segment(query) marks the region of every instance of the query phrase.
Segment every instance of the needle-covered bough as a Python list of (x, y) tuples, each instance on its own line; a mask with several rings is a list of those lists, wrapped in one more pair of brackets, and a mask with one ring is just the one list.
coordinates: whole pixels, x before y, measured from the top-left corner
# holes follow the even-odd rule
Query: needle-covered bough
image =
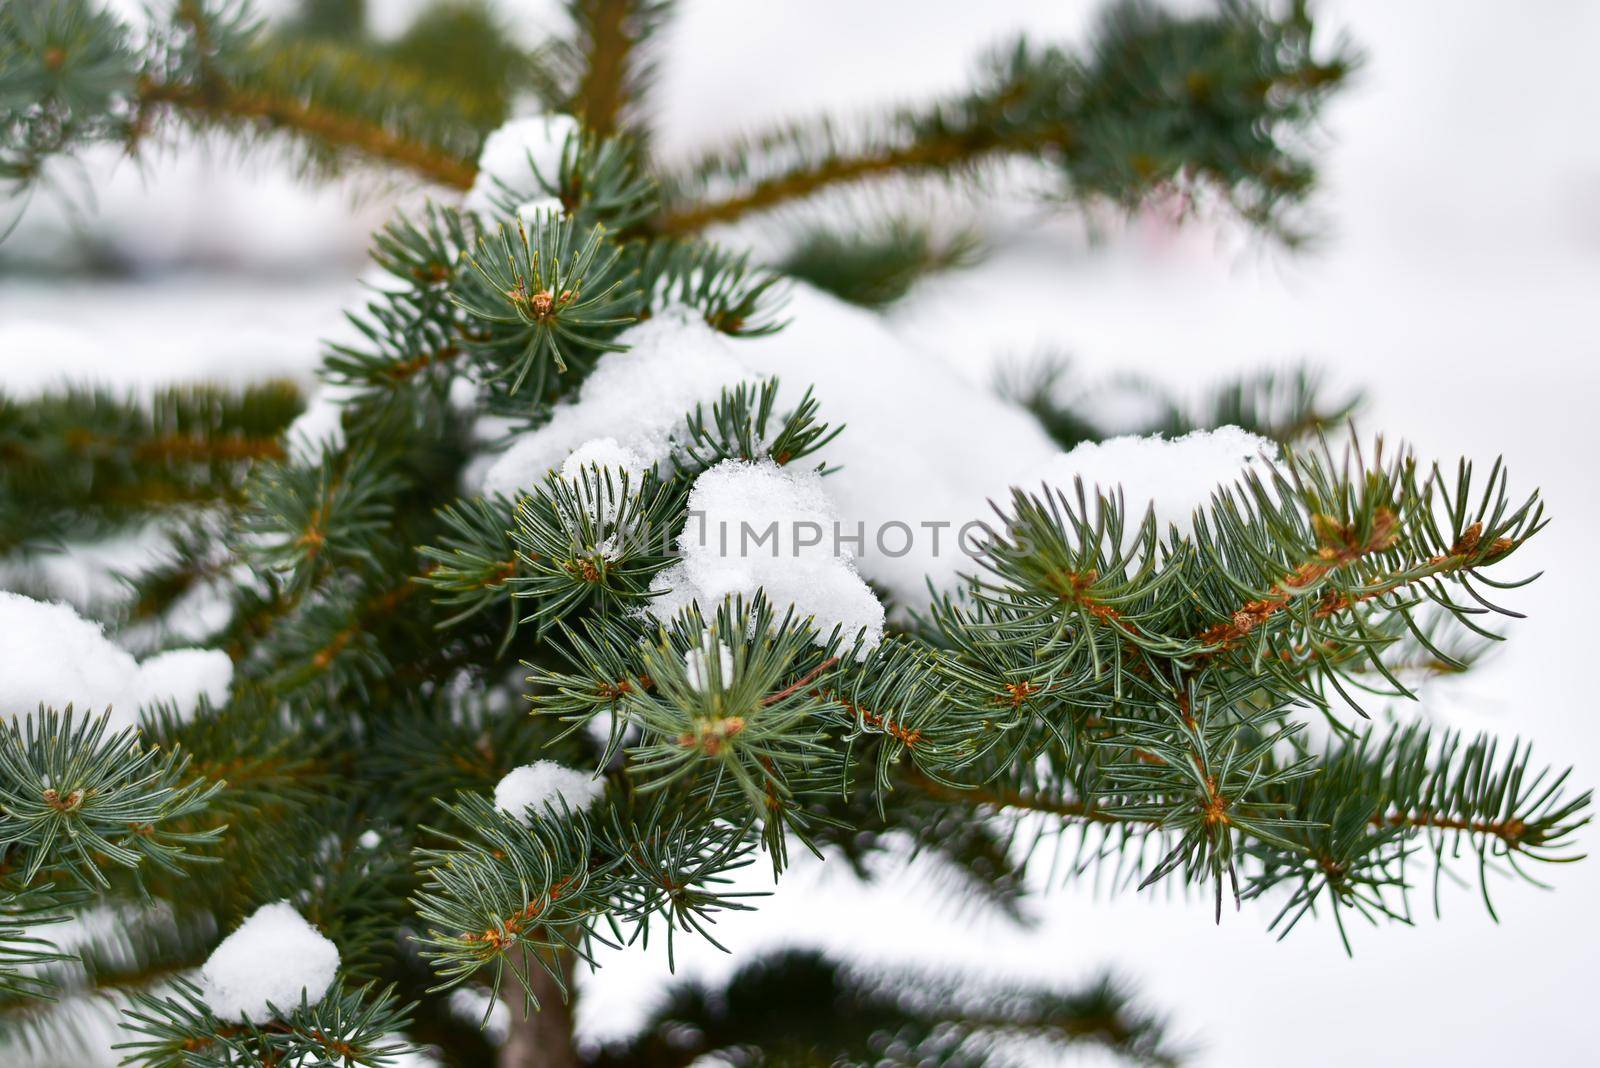
[[(667, 2), (570, 0), (531, 50), (477, 7), (432, 8), (399, 40), (368, 37), (343, 4), (316, 3), (271, 24), (233, 3), (177, 2), (135, 26), (88, 2), (22, 0), (0, 9), (0, 170), (18, 209), (97, 145), (139, 154), (202, 136), (273, 148), (315, 178), (355, 171), (428, 186), (433, 197), (374, 236), (372, 295), (326, 352), (314, 397), (289, 384), (185, 385), (132, 397), (85, 387), (0, 396), (0, 650), (0, 1060), (66, 1063), (110, 1040), (133, 1065), (392, 1064), (417, 1047), (449, 1066), (1013, 1062), (1029, 1048), (1097, 1044), (1134, 1062), (1172, 1063), (1182, 1054), (1121, 986), (979, 988), (916, 970), (875, 973), (796, 950), (743, 964), (725, 989), (682, 983), (632, 1037), (579, 1043), (567, 999), (616, 947), (717, 937), (716, 923), (758, 905), (752, 863), (781, 877), (803, 850), (874, 878), (923, 853), (947, 891), (1026, 923), (1047, 870), (1107, 876), (1111, 889), (1181, 884), (1287, 931), (1311, 917), (1408, 922), (1448, 874), (1490, 883), (1573, 857), (1591, 797), (1523, 745), (1383, 716), (1432, 674), (1465, 671), (1515, 612), (1521, 547), (1546, 523), (1539, 500), (1498, 465), (1436, 464), (1362, 436), (1306, 372), (1231, 381), (1195, 405), (1154, 397), (1140, 426), (1115, 428), (1089, 389), (1044, 362), (992, 392), (967, 385), (856, 307), (890, 303), (926, 274), (971, 262), (974, 237), (893, 204), (922, 185), (956, 205), (975, 186), (1095, 214), (1181, 204), (1293, 241), (1305, 226), (1311, 121), (1353, 68), (1348, 47), (1314, 53), (1310, 18), (1232, 3), (1195, 15), (1118, 2), (1081, 45), (1017, 44), (992, 54), (967, 91), (867, 123), (800, 121), (673, 164), (653, 157), (646, 100)], [(47, 562), (86, 540), (155, 534), (163, 555), (92, 604), (55, 604)], [(884, 548), (892, 525), (966, 534), (955, 565)], [(759, 261), (740, 246), (750, 220), (791, 240)]]

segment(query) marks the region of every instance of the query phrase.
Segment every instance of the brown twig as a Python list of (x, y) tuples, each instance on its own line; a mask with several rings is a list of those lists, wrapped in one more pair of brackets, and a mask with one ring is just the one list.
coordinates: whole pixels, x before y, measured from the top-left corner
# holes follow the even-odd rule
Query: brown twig
[(590, 35), (585, 71), (578, 94), (580, 112), (587, 129), (597, 136), (606, 137), (615, 131), (618, 117), (625, 103), (630, 58), (639, 41), (629, 20), (634, 4), (629, 0), (592, 0), (586, 5)]
[(203, 87), (146, 80), (138, 86), (138, 108), (165, 105), (219, 119), (260, 122), (315, 138), (321, 142), (404, 167), (438, 184), (460, 189), (471, 188), (477, 166), (437, 148), (351, 116), (324, 109), (303, 100), (273, 96), (263, 92), (242, 90), (221, 83)]

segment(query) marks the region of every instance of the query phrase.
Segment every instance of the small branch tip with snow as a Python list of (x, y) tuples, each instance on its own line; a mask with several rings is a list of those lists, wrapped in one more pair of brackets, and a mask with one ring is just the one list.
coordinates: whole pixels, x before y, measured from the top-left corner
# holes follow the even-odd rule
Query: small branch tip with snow
[(1081, 479), (1087, 491), (1113, 496), (1120, 487), (1126, 505), (1128, 526), (1134, 528), (1150, 508), (1155, 512), (1158, 533), (1164, 536), (1173, 525), (1184, 538), (1192, 535), (1194, 514), (1209, 503), (1214, 493), (1252, 472), (1263, 473), (1279, 456), (1274, 442), (1233, 426), (1209, 430), (1195, 431), (1178, 438), (1127, 436), (1081, 444), (1049, 461), (1023, 488), (1045, 484), (1069, 493), (1076, 479)]
[(590, 806), (604, 794), (605, 783), (586, 772), (570, 768), (553, 761), (540, 761), (516, 768), (503, 777), (495, 787), (494, 800), (496, 807), (529, 825), (552, 805), (558, 810), (563, 801), (569, 810), (576, 812)]
[(281, 1013), (292, 1012), (303, 998), (310, 1006), (319, 1003), (334, 980), (341, 962), (337, 946), (305, 920), (287, 900), (262, 906), (218, 945), (201, 969), (199, 983), (203, 1000), (220, 1020), (260, 1022), (272, 1018), (274, 1006)]
[(579, 129), (577, 120), (566, 114), (552, 113), (511, 119), (487, 136), (478, 159), (478, 171), (471, 189), (463, 201), (464, 210), (485, 214), (492, 212), (496, 200), (502, 198), (525, 201), (543, 198), (558, 183), (560, 164), (566, 143)]
[(817, 472), (790, 470), (770, 461), (750, 462), (727, 460), (704, 472), (695, 482), (689, 498), (689, 518), (677, 542), (682, 561), (659, 576), (651, 590), (663, 594), (650, 602), (650, 612), (664, 622), (693, 600), (707, 616), (730, 595), (750, 599), (761, 589), (779, 614), (792, 606), (798, 618), (809, 618), (818, 631), (817, 641), (825, 642), (837, 627), (846, 642), (861, 636), (863, 653), (883, 640), (884, 608), (855, 570), (849, 545), (837, 536), (841, 528)]
[(730, 341), (708, 325), (697, 311), (680, 305), (664, 308), (649, 319), (628, 328), (614, 340), (626, 350), (603, 354), (573, 400), (558, 406), (546, 424), (521, 436), (486, 470), (482, 493), (512, 498), (531, 489), (551, 470), (561, 469), (578, 451), (581, 463), (602, 462), (640, 471), (671, 456), (673, 434), (688, 411), (719, 400), (723, 388), (762, 377), (747, 370), (734, 355)]

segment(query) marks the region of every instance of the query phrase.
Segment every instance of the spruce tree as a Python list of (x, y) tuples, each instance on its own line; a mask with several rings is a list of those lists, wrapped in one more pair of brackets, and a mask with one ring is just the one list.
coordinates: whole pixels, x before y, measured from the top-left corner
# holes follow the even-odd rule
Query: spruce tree
[[(0, 545), (11, 575), (77, 541), (159, 526), (168, 555), (91, 614), (0, 592), (0, 1056), (71, 1064), (116, 1015), (126, 1063), (138, 1065), (393, 1065), (421, 1051), (443, 1065), (1010, 1064), (1032, 1050), (1096, 1045), (1132, 1063), (1182, 1060), (1160, 1017), (1121, 986), (998, 985), (911, 970), (870, 973), (800, 949), (744, 962), (724, 987), (678, 982), (635, 1036), (596, 1047), (574, 1043), (570, 998), (600, 947), (706, 938), (726, 913), (760, 907), (733, 879), (759, 863), (779, 882), (799, 849), (867, 876), (873, 859), (931, 852), (960, 874), (960, 894), (1016, 916), (1034, 861), (1106, 878), (1117, 893), (1176, 884), (1279, 929), (1413, 920), (1413, 891), (1455, 871), (1477, 880), (1570, 858), (1591, 797), (1520, 744), (1372, 717), (1428, 673), (1467, 670), (1516, 603), (1518, 549), (1546, 522), (1537, 494), (1503, 470), (1424, 458), (1374, 439), (1306, 373), (1225, 382), (1205, 404), (1155, 403), (1131, 440), (1044, 367), (1003, 383), (1004, 402), (975, 389), (929, 433), (975, 451), (992, 435), (1051, 443), (1045, 468), (957, 518), (984, 523), (936, 565), (806, 540), (888, 486), (897, 508), (939, 477), (869, 431), (931, 395), (852, 396), (827, 349), (877, 355), (870, 312), (977, 253), (975, 238), (884, 205), (850, 225), (785, 210), (859, 189), (984, 188), (1022, 170), (1058, 211), (1132, 210), (1155, 201), (1235, 216), (1277, 242), (1299, 241), (1315, 176), (1305, 131), (1356, 66), (1350, 48), (1314, 49), (1311, 16), (1230, 2), (1193, 14), (1116, 1), (1083, 45), (1016, 44), (986, 57), (967, 91), (857, 125), (819, 118), (758, 134), (670, 166), (653, 157), (648, 101), (663, 0), (567, 0), (564, 20), (531, 52), (470, 5), (433, 8), (399, 41), (365, 37), (358, 4), (306, 3), (294, 19), (268, 25), (239, 3), (180, 0), (137, 29), (88, 0), (16, 0), (0, 9), (0, 175), (19, 206), (78, 151), (108, 143), (138, 154), (200, 133), (288, 152), (307, 176), (421, 184), (431, 198), (373, 236), (380, 281), (352, 316), (360, 341), (328, 346), (314, 397), (280, 381), (239, 389), (184, 383), (146, 398), (81, 387), (0, 400)], [(758, 216), (792, 233), (787, 254), (765, 258), (707, 237)], [(510, 1034), (497, 1043), (461, 1007), (461, 989), (511, 1005)], [(706, 519), (777, 538), (732, 551), (689, 536)], [(761, 363), (787, 335), (808, 348), (780, 376)], [(948, 515), (875, 512), (913, 528)]]

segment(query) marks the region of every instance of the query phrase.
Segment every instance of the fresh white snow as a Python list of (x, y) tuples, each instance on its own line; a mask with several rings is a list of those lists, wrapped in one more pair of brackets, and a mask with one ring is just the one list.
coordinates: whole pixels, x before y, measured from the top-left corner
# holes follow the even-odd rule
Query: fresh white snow
[(564, 210), (564, 205), (559, 198), (551, 196), (534, 199), (520, 205), (517, 209), (517, 215), (525, 227), (531, 226), (545, 216), (560, 216)]
[(553, 804), (559, 811), (562, 801), (572, 812), (587, 808), (604, 794), (605, 783), (588, 772), (570, 768), (553, 761), (545, 760), (516, 768), (503, 777), (495, 787), (494, 800), (496, 807), (529, 824)]
[(463, 209), (485, 214), (491, 212), (495, 201), (508, 196), (513, 200), (528, 200), (548, 195), (540, 180), (553, 186), (558, 179), (561, 156), (568, 137), (578, 129), (577, 121), (569, 115), (552, 113), (514, 118), (490, 134), (485, 140), (478, 162), (479, 169), (472, 187), (463, 201)]
[[(711, 646), (713, 639), (708, 630), (702, 637), (702, 646), (685, 651), (684, 658), (687, 679), (693, 688), (703, 692), (712, 686), (714, 681), (711, 666)], [(725, 642), (715, 641), (717, 667), (716, 678), (724, 689), (734, 681), (734, 662), (732, 650)]]
[(285, 442), (290, 463), (301, 466), (312, 466), (318, 462), (324, 449), (335, 451), (342, 449), (345, 439), (341, 418), (345, 400), (343, 390), (324, 385), (310, 399), (305, 409), (290, 424), (285, 432)]
[(260, 1022), (272, 1018), (269, 1003), (285, 1015), (299, 1006), (302, 996), (310, 1006), (319, 1003), (333, 981), (340, 964), (340, 952), (333, 942), (314, 928), (285, 900), (262, 906), (218, 945), (201, 969), (199, 986), (203, 1000), (221, 1020)]
[(823, 641), (837, 628), (846, 642), (861, 634), (868, 649), (883, 639), (884, 608), (854, 568), (852, 547), (837, 536), (843, 528), (816, 471), (784, 468), (769, 460), (755, 463), (727, 459), (699, 476), (689, 494), (689, 517), (677, 540), (680, 562), (657, 577), (653, 590), (672, 590), (672, 595), (651, 601), (651, 612), (664, 620), (691, 598), (699, 603), (702, 615), (710, 616), (725, 598), (740, 594), (748, 601), (760, 588), (780, 614), (792, 606), (797, 617), (811, 619)]
[(201, 697), (205, 697), (214, 708), (225, 703), (232, 682), (233, 664), (229, 656), (220, 650), (197, 648), (183, 648), (160, 653), (145, 659), (138, 667), (136, 704), (142, 708), (158, 702), (175, 704), (179, 718), (188, 719), (196, 712)]
[(691, 409), (717, 401), (723, 388), (751, 376), (735, 356), (732, 341), (706, 324), (702, 316), (691, 308), (672, 306), (622, 332), (616, 340), (628, 349), (603, 355), (581, 386), (575, 400), (557, 407), (548, 423), (518, 438), (487, 470), (481, 491), (512, 497), (534, 486), (550, 470), (560, 468), (576, 448), (597, 439), (610, 439), (638, 465), (657, 463), (670, 455), (673, 434)]
[(926, 599), (929, 578), (940, 590), (954, 587), (958, 573), (974, 571), (973, 561), (956, 547), (957, 535), (967, 522), (992, 519), (986, 505), (1060, 452), (1030, 414), (959, 377), (940, 357), (904, 343), (879, 316), (797, 283), (784, 313), (789, 325), (773, 335), (742, 340), (735, 347), (742, 362), (753, 371), (778, 377), (791, 404), (809, 384), (814, 386), (822, 420), (845, 429), (821, 454), (830, 463), (843, 468), (826, 479), (827, 491), (846, 527), (864, 526), (867, 538), (857, 551), (860, 573), (889, 591), (902, 606), (919, 607)]
[(1180, 536), (1191, 536), (1195, 511), (1206, 506), (1219, 486), (1231, 484), (1252, 470), (1262, 475), (1279, 454), (1274, 442), (1231, 425), (1211, 431), (1196, 431), (1170, 441), (1160, 436), (1122, 436), (1098, 442), (1085, 442), (1049, 460), (1034, 476), (1021, 482), (1021, 488), (1035, 492), (1042, 483), (1060, 491), (1074, 501), (1074, 483), (1081, 478), (1089, 501), (1095, 491), (1113, 498), (1120, 489), (1126, 508), (1126, 525), (1130, 531), (1153, 509), (1159, 534), (1165, 537), (1170, 527), (1176, 527)]
[(110, 725), (115, 729), (136, 724), (135, 710), (158, 702), (174, 704), (180, 716), (192, 716), (202, 695), (218, 706), (225, 701), (232, 681), (233, 664), (224, 652), (202, 649), (179, 649), (153, 656), (141, 663), (106, 637), (100, 624), (80, 617), (68, 604), (41, 601), (0, 590), (0, 716), (20, 718), (36, 712), (40, 704), (63, 711), (69, 703), (79, 712), (109, 712)]

